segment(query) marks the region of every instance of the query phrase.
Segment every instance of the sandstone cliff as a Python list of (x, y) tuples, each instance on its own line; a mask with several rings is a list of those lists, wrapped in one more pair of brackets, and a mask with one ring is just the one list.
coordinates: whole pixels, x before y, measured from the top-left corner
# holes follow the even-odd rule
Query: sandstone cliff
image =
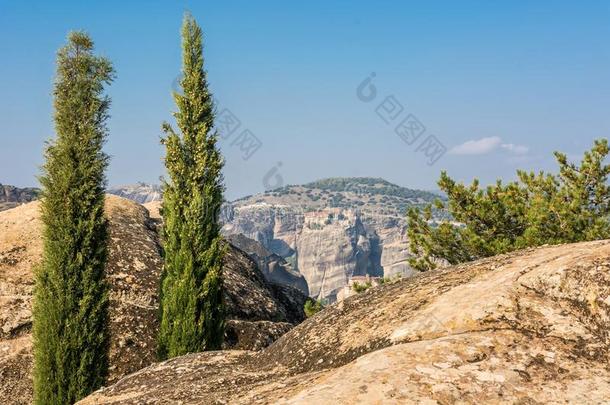
[(374, 288), (329, 307), (290, 331), (272, 345), (260, 352), (228, 351), (193, 354), (150, 366), (83, 400), (82, 404), (230, 403), (235, 404), (271, 403), (299, 404), (408, 403), (606, 403), (610, 395), (610, 333), (610, 240), (534, 249), (425, 273)]
[(307, 281), (310, 296), (334, 302), (338, 292), (347, 285), (351, 277), (364, 275), (393, 277), (397, 275), (410, 276), (415, 273), (408, 264), (409, 257), (405, 215), (407, 208), (411, 206), (420, 206), (439, 197), (432, 193), (408, 189), (394, 185), (382, 179), (368, 178), (334, 178), (299, 186), (290, 186), (241, 199), (227, 205), (223, 211), (223, 234), (228, 235), (242, 234), (261, 243), (267, 249), (294, 264), (293, 269), (301, 273)]
[[(110, 221), (110, 238), (107, 274), (111, 285), (110, 312), (111, 345), (110, 352), (110, 383), (155, 361), (158, 305), (157, 295), (160, 272), (162, 263), (157, 232), (159, 221), (150, 217), (148, 211), (140, 205), (122, 198), (108, 195), (106, 201), (106, 214)], [(33, 283), (33, 269), (40, 260), (42, 245), (38, 201), (0, 213), (0, 382), (0, 404), (31, 403), (32, 393), (31, 369), (32, 363), (31, 322), (31, 306)], [(225, 266), (225, 298), (229, 320), (227, 326), (226, 348), (257, 350), (263, 348), (304, 319), (303, 307), (306, 297), (295, 289), (273, 285), (266, 281), (254, 262), (241, 250), (230, 246)]]

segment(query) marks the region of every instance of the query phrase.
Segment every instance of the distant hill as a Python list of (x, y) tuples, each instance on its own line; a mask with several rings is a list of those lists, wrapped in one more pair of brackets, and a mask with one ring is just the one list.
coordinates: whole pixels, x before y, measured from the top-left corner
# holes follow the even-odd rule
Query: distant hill
[(126, 198), (141, 204), (144, 204), (149, 202), (161, 200), (162, 194), (161, 186), (139, 182), (135, 184), (118, 186), (109, 188), (107, 192), (121, 197)]
[(407, 210), (410, 206), (421, 206), (443, 197), (437, 193), (398, 186), (381, 178), (359, 177), (338, 177), (319, 180), (302, 185), (289, 185), (276, 189), (252, 196), (248, 196), (234, 201), (235, 205), (248, 205), (255, 202), (276, 205), (286, 205), (299, 208), (307, 212), (329, 207), (334, 208), (356, 209), (363, 212), (400, 217), (404, 217)]
[[(361, 211), (384, 215), (403, 217), (410, 206), (421, 206), (433, 201), (438, 198), (445, 199), (443, 195), (437, 192), (407, 188), (389, 182), (383, 178), (361, 177), (335, 177), (318, 180), (302, 185), (289, 185), (254, 195), (249, 195), (235, 200), (231, 204), (237, 206), (263, 202), (274, 205), (288, 205), (306, 211), (314, 211), (324, 208), (336, 208), (357, 209)], [(153, 201), (159, 201), (162, 197), (162, 188), (158, 185), (140, 182), (132, 184), (110, 187), (108, 193), (120, 196), (143, 204)]]

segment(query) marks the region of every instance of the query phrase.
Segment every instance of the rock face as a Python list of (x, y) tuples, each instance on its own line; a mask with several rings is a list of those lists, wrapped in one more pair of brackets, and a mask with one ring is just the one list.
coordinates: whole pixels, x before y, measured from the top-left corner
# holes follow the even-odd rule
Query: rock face
[(339, 291), (348, 284), (349, 279), (354, 276), (362, 276), (367, 274), (375, 276), (383, 276), (383, 269), (380, 264), (381, 252), (379, 238), (375, 232), (369, 230), (365, 227), (357, 214), (351, 210), (335, 209), (328, 209), (320, 212), (303, 213), (304, 223), (297, 241), (298, 261), (298, 267), (308, 282), (311, 295), (334, 302)]
[[(148, 211), (140, 205), (119, 197), (107, 195), (105, 210), (110, 222), (110, 237), (107, 275), (111, 285), (110, 302), (110, 325), (111, 335), (109, 384), (156, 361), (156, 344), (159, 278), (162, 265), (161, 254), (157, 231), (159, 220), (150, 217)], [(31, 369), (32, 365), (31, 320), (31, 305), (33, 286), (33, 268), (40, 260), (42, 250), (41, 227), (38, 201), (0, 213), (0, 382), (0, 403), (31, 403), (32, 393)], [(230, 246), (225, 265), (225, 299), (228, 318), (225, 347), (256, 350), (266, 346), (297, 323), (304, 319), (303, 307), (306, 297), (296, 289), (273, 285), (266, 281), (254, 262), (243, 251)]]
[(6, 210), (15, 207), (24, 203), (30, 202), (36, 200), (39, 194), (40, 190), (36, 188), (18, 188), (13, 186), (0, 184), (0, 211)]
[(261, 352), (227, 351), (193, 354), (150, 366), (83, 400), (82, 404), (230, 403), (235, 404), (390, 403), (606, 403), (610, 395), (610, 247), (610, 240), (534, 249), (425, 273), (373, 288), (329, 307), (291, 330)]
[(338, 292), (347, 285), (351, 277), (364, 275), (377, 276), (410, 276), (416, 273), (408, 264), (409, 255), (405, 216), (407, 207), (419, 206), (432, 201), (440, 196), (427, 192), (408, 189), (394, 185), (382, 179), (368, 178), (337, 178), (323, 180), (301, 186), (291, 186), (238, 200), (227, 205), (223, 211), (223, 234), (228, 235), (242, 234), (261, 243), (265, 248), (287, 260), (306, 280), (312, 297), (334, 302)]
[(266, 279), (277, 284), (290, 286), (300, 290), (304, 295), (309, 295), (309, 291), (307, 283), (304, 277), (298, 272), (292, 269), (292, 265), (286, 261), (283, 257), (269, 251), (260, 243), (241, 234), (227, 235), (227, 240), (232, 244), (248, 254), (253, 260), (257, 262), (259, 268), (262, 272)]
[[(106, 212), (110, 220), (110, 239), (107, 272), (111, 284), (110, 303), (110, 321), (111, 337), (109, 381), (115, 381), (124, 375), (152, 363), (155, 359), (156, 339), (153, 332), (157, 327), (157, 292), (161, 263), (156, 234), (151, 227), (146, 210), (134, 203), (110, 195), (106, 203)], [(39, 202), (34, 202), (0, 213), (0, 330), (0, 376), (3, 382), (0, 386), (0, 403), (31, 403), (32, 393), (31, 369), (32, 363), (31, 322), (31, 304), (33, 288), (33, 267), (39, 263), (42, 251), (41, 228), (39, 217)]]

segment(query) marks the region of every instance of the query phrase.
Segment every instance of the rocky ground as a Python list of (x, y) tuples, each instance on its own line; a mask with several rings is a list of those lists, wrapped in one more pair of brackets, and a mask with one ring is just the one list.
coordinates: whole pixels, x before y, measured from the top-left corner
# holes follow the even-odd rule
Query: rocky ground
[(373, 288), (324, 310), (293, 329), (261, 352), (221, 351), (187, 355), (147, 367), (84, 399), (81, 404), (254, 403), (350, 404), (357, 403), (521, 403), (607, 403), (610, 393), (609, 347), (610, 343), (610, 240), (577, 244), (539, 248), (430, 272)]
[[(114, 196), (107, 196), (105, 209), (110, 222), (110, 240), (107, 273), (111, 286), (110, 321), (111, 336), (109, 384), (156, 361), (156, 333), (157, 329), (158, 285), (162, 262), (158, 233), (160, 222), (156, 212), (150, 217), (146, 208), (131, 201)], [(42, 246), (38, 201), (0, 212), (0, 404), (31, 404), (32, 394), (31, 368), (32, 364), (31, 319), (31, 305), (33, 285), (33, 270), (40, 261)], [(294, 288), (280, 286), (267, 282), (253, 260), (241, 250), (230, 246), (225, 265), (225, 298), (229, 320), (227, 324), (225, 348), (257, 350), (266, 346), (304, 319), (303, 307), (306, 297)]]

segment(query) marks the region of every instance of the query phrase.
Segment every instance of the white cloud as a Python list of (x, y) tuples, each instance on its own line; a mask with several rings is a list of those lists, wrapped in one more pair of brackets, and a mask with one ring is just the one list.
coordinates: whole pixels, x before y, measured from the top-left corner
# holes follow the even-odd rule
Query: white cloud
[(524, 145), (520, 145), (509, 143), (507, 144), (501, 144), (501, 148), (502, 148), (514, 154), (519, 155), (524, 155), (528, 153), (530, 148)]
[(475, 140), (470, 140), (451, 149), (450, 152), (451, 154), (460, 155), (479, 155), (488, 153), (496, 149), (500, 146), (502, 141), (500, 137), (488, 137)]
[(495, 136), (493, 137), (487, 137), (475, 140), (469, 140), (451, 149), (449, 154), (460, 155), (480, 155), (487, 154), (496, 150), (501, 149), (506, 151), (513, 155), (525, 155), (530, 151), (528, 146), (509, 143), (502, 143), (502, 138)]

